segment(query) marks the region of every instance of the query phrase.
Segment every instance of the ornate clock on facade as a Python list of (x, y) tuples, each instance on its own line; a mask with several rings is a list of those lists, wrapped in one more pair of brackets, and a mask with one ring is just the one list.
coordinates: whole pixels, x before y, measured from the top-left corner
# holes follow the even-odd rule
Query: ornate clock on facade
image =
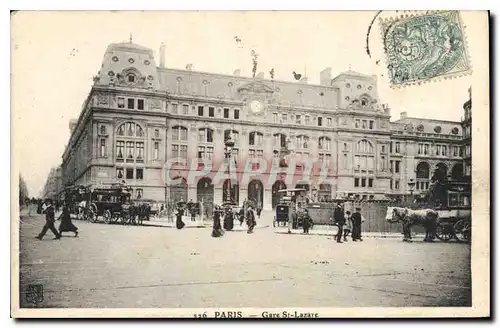
[(262, 113), (264, 110), (264, 106), (262, 102), (258, 100), (252, 100), (249, 105), (250, 109), (250, 110), (252, 113), (253, 114), (262, 114)]

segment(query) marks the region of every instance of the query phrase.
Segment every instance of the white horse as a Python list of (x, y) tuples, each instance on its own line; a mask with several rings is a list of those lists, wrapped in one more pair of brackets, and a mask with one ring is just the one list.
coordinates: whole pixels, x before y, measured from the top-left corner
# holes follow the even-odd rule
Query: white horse
[(435, 210), (429, 209), (413, 210), (408, 208), (394, 207), (388, 207), (385, 220), (391, 223), (401, 222), (403, 227), (403, 235), (404, 233), (403, 241), (412, 242), (411, 233), (411, 225), (418, 225), (423, 226), (426, 230), (426, 235), (424, 239), (425, 242), (431, 242), (435, 239), (438, 220), (438, 214)]

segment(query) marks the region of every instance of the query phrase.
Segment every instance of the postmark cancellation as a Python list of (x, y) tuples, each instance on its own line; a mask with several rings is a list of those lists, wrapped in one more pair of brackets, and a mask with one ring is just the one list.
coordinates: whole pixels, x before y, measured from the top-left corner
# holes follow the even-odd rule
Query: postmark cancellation
[(465, 27), (461, 22), (459, 11), (435, 11), (431, 12), (418, 12), (380, 19), (382, 43), (387, 61), (387, 66), (391, 87), (401, 87), (463, 76), (472, 73), (472, 67), (467, 47), (467, 41), (464, 31)]

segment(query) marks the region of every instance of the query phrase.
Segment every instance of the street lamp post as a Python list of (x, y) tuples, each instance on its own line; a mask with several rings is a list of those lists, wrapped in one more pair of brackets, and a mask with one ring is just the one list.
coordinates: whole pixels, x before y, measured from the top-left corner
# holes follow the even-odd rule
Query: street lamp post
[(228, 137), (225, 141), (225, 158), (228, 165), (228, 171), (230, 179), (229, 180), (229, 185), (226, 197), (226, 201), (231, 201), (232, 184), (231, 177), (231, 166), (232, 150), (234, 146), (235, 143), (233, 138), (232, 137), (232, 130)]
[(416, 184), (413, 178), (411, 178), (408, 183), (408, 185), (410, 193), (411, 200), (413, 200), (413, 195), (415, 184)]

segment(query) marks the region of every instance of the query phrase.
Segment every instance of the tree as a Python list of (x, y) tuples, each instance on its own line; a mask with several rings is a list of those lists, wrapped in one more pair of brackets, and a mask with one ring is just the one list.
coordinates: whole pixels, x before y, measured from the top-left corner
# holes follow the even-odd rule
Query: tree
[(22, 206), (26, 204), (29, 197), (28, 192), (27, 185), (22, 175), (19, 175), (19, 205)]

